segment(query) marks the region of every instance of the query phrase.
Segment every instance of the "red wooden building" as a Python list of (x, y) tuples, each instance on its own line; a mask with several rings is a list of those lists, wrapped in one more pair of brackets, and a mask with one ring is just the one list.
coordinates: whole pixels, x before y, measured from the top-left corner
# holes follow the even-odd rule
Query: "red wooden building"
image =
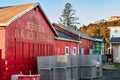
[(32, 74), (36, 74), (37, 72), (37, 64), (36, 60), (37, 56), (46, 56), (53, 55), (54, 53), (54, 44), (55, 46), (54, 36), (57, 35), (57, 34), (45, 15), (38, 3), (31, 3), (33, 4), (18, 5), (14, 6), (2, 7), (0, 9), (0, 47), (1, 51), (0, 62), (0, 80), (10, 80), (10, 76), (13, 74), (19, 74), (20, 72), (20, 71), (24, 74), (29, 74), (30, 70)]
[(71, 54), (75, 55), (82, 54), (89, 54), (91, 48), (92, 50), (93, 46), (94, 39), (93, 39), (87, 35), (79, 32), (75, 30), (65, 27), (64, 28), (54, 24), (52, 27), (51, 23), (48, 20), (46, 16), (38, 3), (33, 3), (29, 4), (19, 5), (14, 6), (2, 7), (0, 9), (0, 80), (10, 80), (10, 78), (12, 74), (18, 74), (21, 72), (20, 71), (24, 74), (29, 74), (30, 71), (32, 74), (36, 74), (37, 72), (37, 56), (41, 56), (60, 55), (67, 55)]
[(55, 37), (55, 53), (58, 55), (78, 55), (79, 47), (79, 40), (75, 34), (73, 34), (67, 30), (66, 30), (62, 27), (59, 26), (55, 24), (52, 25), (54, 26), (56, 31), (58, 35), (59, 36)]
[(93, 45), (93, 44), (95, 40), (91, 37), (85, 34), (75, 30), (68, 27), (63, 27), (58, 25), (54, 23), (53, 25), (55, 28), (56, 32), (58, 32), (58, 37), (56, 37), (56, 41), (54, 42), (56, 42), (55, 47), (56, 45), (55, 52), (58, 54), (66, 54), (66, 49), (68, 50), (67, 52), (70, 52), (66, 55), (71, 54), (75, 55), (78, 54), (90, 54), (92, 53)]

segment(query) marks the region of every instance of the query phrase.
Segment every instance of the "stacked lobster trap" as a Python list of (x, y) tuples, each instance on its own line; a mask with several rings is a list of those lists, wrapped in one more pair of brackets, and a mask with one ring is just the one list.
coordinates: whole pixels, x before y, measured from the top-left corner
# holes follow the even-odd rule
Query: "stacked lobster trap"
[(80, 74), (79, 75), (80, 79), (87, 79), (100, 78), (102, 77), (102, 59), (101, 55), (80, 55), (79, 58), (79, 62), (80, 60), (79, 65), (79, 70)]
[(101, 55), (68, 55), (70, 56), (66, 55), (61, 55), (59, 56), (45, 56), (39, 57), (37, 58), (38, 70), (39, 75), (40, 73), (41, 79), (42, 80), (70, 80), (85, 79), (91, 79), (95, 78), (102, 77), (102, 69), (101, 65), (102, 65)]

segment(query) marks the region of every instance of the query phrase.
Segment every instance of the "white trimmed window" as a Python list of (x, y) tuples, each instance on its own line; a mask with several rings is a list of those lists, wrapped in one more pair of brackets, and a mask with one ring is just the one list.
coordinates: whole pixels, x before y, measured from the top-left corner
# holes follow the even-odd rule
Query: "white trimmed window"
[(80, 48), (79, 50), (79, 54), (82, 55), (84, 55), (84, 48)]
[(65, 55), (69, 55), (69, 46), (66, 46), (65, 49)]
[(75, 55), (77, 54), (76, 51), (77, 53), (76, 48), (77, 47), (73, 47), (73, 55)]

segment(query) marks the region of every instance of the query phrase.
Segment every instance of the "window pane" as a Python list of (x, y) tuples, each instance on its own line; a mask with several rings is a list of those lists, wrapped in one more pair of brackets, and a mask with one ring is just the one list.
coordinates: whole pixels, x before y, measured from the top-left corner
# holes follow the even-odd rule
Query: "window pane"
[(65, 54), (68, 55), (69, 55), (69, 47), (65, 47)]

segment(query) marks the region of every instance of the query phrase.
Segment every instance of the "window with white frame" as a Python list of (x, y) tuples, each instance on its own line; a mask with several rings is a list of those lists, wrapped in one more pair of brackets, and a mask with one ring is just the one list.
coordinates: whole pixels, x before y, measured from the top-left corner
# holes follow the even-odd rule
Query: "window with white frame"
[(80, 55), (84, 55), (84, 48), (79, 48), (79, 53)]
[(69, 55), (69, 46), (66, 46), (65, 49), (65, 55)]
[(76, 51), (77, 53), (76, 48), (77, 47), (73, 47), (73, 55), (75, 55), (77, 54)]

